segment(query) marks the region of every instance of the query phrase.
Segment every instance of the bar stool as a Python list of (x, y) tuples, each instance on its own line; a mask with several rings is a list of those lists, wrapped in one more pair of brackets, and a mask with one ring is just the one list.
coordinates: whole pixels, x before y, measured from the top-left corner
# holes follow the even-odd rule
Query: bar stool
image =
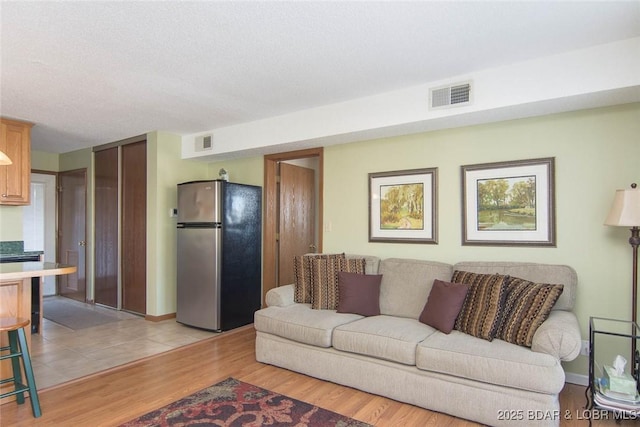
[[(33, 414), (36, 418), (41, 416), (41, 411), (30, 358), (24, 328), (30, 325), (30, 319), (11, 317), (0, 317), (0, 332), (8, 332), (9, 342), (9, 346), (0, 347), (0, 352), (10, 351), (8, 354), (0, 354), (0, 360), (11, 359), (13, 377), (4, 379), (0, 379), (0, 384), (13, 383), (14, 390), (0, 394), (0, 399), (9, 396), (16, 395), (17, 404), (23, 404), (25, 399), (24, 394), (28, 391)], [(26, 378), (26, 385), (22, 383), (20, 360), (22, 361)]]

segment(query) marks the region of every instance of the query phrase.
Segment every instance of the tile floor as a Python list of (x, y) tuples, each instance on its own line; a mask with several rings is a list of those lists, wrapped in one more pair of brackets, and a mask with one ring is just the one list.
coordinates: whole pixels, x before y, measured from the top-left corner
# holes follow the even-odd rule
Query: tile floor
[[(122, 320), (84, 329), (73, 330), (44, 318), (41, 333), (32, 335), (31, 357), (38, 389), (43, 389), (142, 358), (163, 352), (204, 339), (215, 336), (216, 333), (188, 327), (178, 323), (173, 319), (157, 322), (146, 321), (140, 316), (93, 305), (85, 305), (98, 312), (103, 311), (117, 315)], [(71, 304), (84, 304), (64, 297), (47, 297), (60, 298)]]

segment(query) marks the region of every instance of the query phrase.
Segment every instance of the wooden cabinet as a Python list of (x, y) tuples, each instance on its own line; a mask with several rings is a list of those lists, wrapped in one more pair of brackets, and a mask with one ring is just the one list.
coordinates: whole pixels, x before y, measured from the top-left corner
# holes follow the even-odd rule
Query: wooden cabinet
[(33, 125), (30, 123), (1, 118), (0, 149), (14, 162), (10, 165), (0, 165), (0, 204), (9, 205), (28, 205), (30, 202), (30, 189), (31, 157), (30, 130)]

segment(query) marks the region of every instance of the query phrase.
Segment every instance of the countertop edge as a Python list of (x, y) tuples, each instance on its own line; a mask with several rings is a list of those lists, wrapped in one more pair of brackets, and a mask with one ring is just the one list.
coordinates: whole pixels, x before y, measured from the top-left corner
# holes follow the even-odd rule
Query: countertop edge
[(10, 263), (0, 264), (0, 281), (12, 280), (55, 275), (71, 274), (77, 271), (76, 266), (61, 264), (46, 262), (21, 262), (19, 263)]

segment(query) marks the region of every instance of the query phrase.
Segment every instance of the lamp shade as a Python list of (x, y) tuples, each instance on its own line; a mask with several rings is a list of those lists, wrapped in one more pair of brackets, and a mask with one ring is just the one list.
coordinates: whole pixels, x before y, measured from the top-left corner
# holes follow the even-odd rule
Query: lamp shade
[(628, 226), (632, 227), (636, 226), (640, 226), (640, 189), (632, 188), (633, 189), (617, 190), (609, 213), (604, 223), (605, 225), (616, 226)]
[(0, 165), (11, 165), (12, 163), (11, 159), (2, 151), (0, 151)]

